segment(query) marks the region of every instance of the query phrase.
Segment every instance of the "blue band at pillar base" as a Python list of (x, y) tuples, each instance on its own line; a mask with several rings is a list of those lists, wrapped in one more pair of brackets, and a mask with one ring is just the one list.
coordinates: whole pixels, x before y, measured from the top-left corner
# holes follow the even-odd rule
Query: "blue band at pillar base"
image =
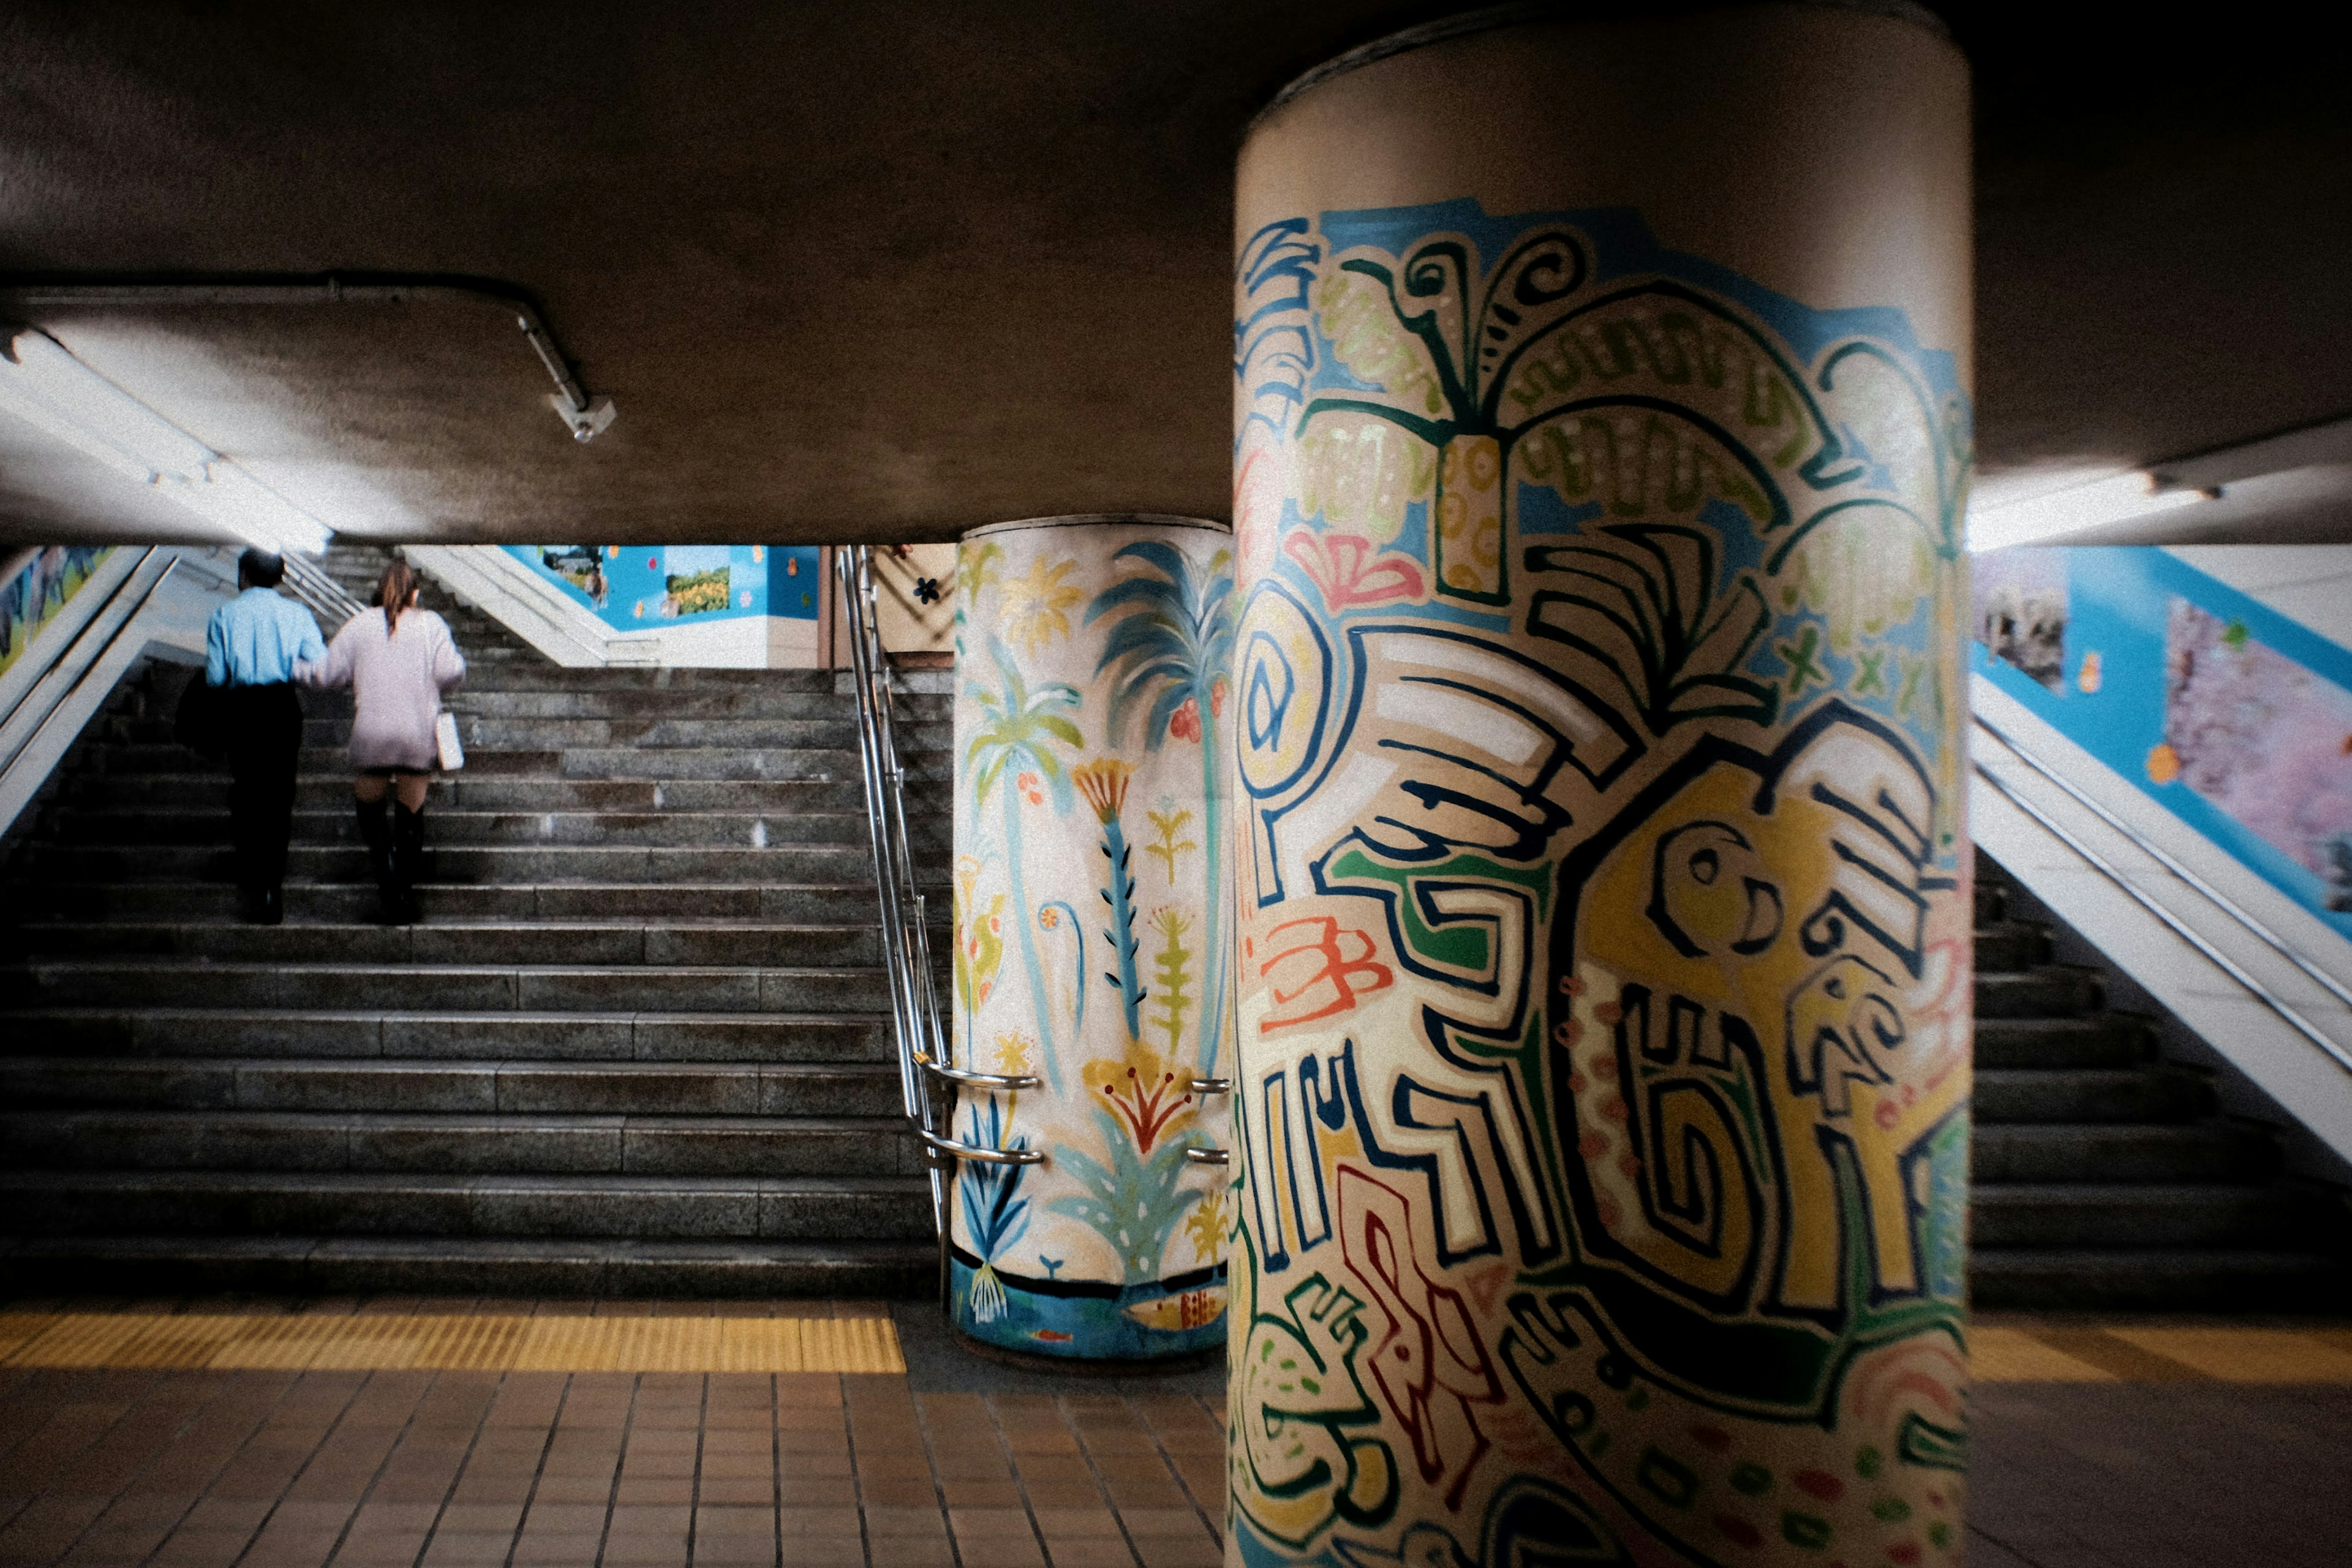
[(1162, 1280), (1122, 1287), (1093, 1281), (1039, 1279), (987, 1269), (980, 1286), (982, 1297), (994, 1297), (984, 1312), (972, 1293), (983, 1268), (966, 1249), (956, 1247), (950, 1260), (951, 1318), (960, 1334), (982, 1345), (1024, 1355), (1070, 1360), (1106, 1360), (1129, 1363), (1195, 1355), (1222, 1348), (1225, 1341), (1226, 1268), (1223, 1263)]

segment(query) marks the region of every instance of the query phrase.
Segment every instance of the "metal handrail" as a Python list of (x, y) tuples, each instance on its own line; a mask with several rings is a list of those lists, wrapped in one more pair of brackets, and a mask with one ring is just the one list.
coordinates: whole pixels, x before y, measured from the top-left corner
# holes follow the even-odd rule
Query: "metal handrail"
[[(147, 547), (125, 574), (91, 606), (81, 628), (58, 643), (38, 679), (26, 692), (18, 710), (0, 716), (0, 777), (42, 738), (60, 710), (78, 693), (111, 647), (179, 565), (176, 551), (166, 555), (167, 547)], [(104, 626), (94, 638), (89, 628)], [(162, 568), (151, 572), (160, 557)]]
[(1230, 1164), (1230, 1152), (1222, 1149), (1195, 1147), (1185, 1150), (1185, 1158), (1192, 1163), (1209, 1165), (1223, 1166)]
[(1990, 721), (1972, 714), (1975, 723), (2042, 776), (2055, 784), (2179, 879), (2228, 913), (2278, 954), (2348, 1006), (2352, 1006), (2352, 988), (2305, 957), (2283, 938), (2244, 908), (2126, 822)]
[(1191, 1092), (1199, 1095), (1218, 1095), (1232, 1093), (1232, 1081), (1230, 1078), (1218, 1077), (1214, 1078), (1195, 1078), (1190, 1080), (1187, 1087)]
[(943, 1111), (934, 1082), (998, 1093), (1038, 1087), (1040, 1080), (1030, 1076), (986, 1074), (953, 1066), (950, 1037), (934, 989), (925, 900), (918, 887), (905, 816), (905, 773), (895, 737), (889, 668), (879, 633), (876, 584), (870, 546), (836, 546), (835, 574), (841, 581), (858, 710), (862, 772), (875, 864), (886, 973), (890, 991), (905, 1111), (931, 1156), (927, 1163), (940, 1248), (941, 1303), (947, 1302), (950, 1277), (949, 1184), (957, 1160), (1000, 1165), (1033, 1165), (1048, 1159), (1044, 1150), (985, 1150), (951, 1137), (952, 1095)]
[(283, 587), (319, 619), (323, 636), (331, 637), (352, 617), (367, 608), (327, 572), (290, 551), (281, 556), (284, 567)]
[[(930, 997), (928, 967), (914, 963), (925, 937), (921, 930), (922, 899), (916, 890), (903, 815), (903, 768), (897, 751), (888, 671), (876, 621), (869, 547), (839, 545), (835, 552), (835, 575), (841, 580), (857, 707), (862, 776), (875, 868), (882, 949), (901, 1079), (903, 1111), (928, 1140), (936, 1130), (936, 1113), (919, 1064), (948, 1058), (935, 1000)], [(935, 1221), (945, 1228), (945, 1191), (936, 1167), (932, 1169)]]
[(964, 1143), (919, 1128), (919, 1135), (927, 1146), (950, 1157), (998, 1165), (1031, 1165), (1044, 1163), (1047, 1155), (1041, 1150), (1024, 1149), (1006, 1150), (990, 1149)]
[(983, 1089), (992, 1091), (1016, 1091), (1042, 1087), (1044, 1080), (1035, 1075), (1008, 1075), (985, 1073), (946, 1066), (925, 1054), (917, 1058), (918, 1067), (934, 1078), (950, 1084)]
[[(2319, 1047), (2341, 1068), (2352, 1072), (2352, 1051), (2318, 1028), (2234, 961), (2132, 882), (2119, 869), (1979, 762), (1971, 761), (1975, 773), (2011, 803), (2223, 972), (2291, 1026)], [(2128, 828), (2119, 828), (2138, 846), (2147, 847), (2145, 839)], [(2008, 748), (2032, 766), (2040, 767), (2011, 745)], [(2275, 947), (2275, 938), (2265, 938)]]

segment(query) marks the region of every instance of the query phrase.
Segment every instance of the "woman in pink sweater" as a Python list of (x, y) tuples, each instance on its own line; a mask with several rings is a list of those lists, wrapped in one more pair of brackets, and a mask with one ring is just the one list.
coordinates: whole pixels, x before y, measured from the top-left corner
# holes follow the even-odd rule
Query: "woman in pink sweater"
[[(322, 687), (352, 687), (355, 710), (350, 742), (359, 830), (372, 855), (387, 923), (411, 924), (419, 917), (414, 893), (423, 854), (423, 811), (429, 774), (439, 763), (436, 727), (442, 695), (461, 682), (467, 668), (442, 617), (415, 605), (419, 588), (411, 566), (396, 558), (381, 579), (375, 610), (353, 616), (338, 633), (308, 683)], [(386, 795), (394, 795), (391, 823), (385, 821)]]

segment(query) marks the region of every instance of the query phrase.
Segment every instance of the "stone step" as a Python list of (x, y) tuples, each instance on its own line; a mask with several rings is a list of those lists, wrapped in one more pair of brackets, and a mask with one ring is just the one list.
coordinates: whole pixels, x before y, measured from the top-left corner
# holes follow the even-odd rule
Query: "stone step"
[(2308, 1240), (2317, 1215), (2311, 1203), (2283, 1203), (2278, 1194), (2258, 1185), (2116, 1184), (2005, 1184), (1979, 1183), (1971, 1187), (1969, 1226), (1971, 1245), (1980, 1248), (2038, 1247), (2117, 1249), (2183, 1247), (2294, 1248)]
[(456, 1173), (590, 1173), (617, 1175), (913, 1175), (923, 1169), (912, 1132), (904, 1118), (829, 1118), (609, 1115), (201, 1111), (83, 1109), (0, 1111), (0, 1167), (37, 1170), (180, 1170)]
[[(857, 706), (852, 694), (762, 687), (688, 689), (619, 689), (588, 690), (509, 686), (499, 689), (476, 689), (468, 685), (448, 694), (444, 704), (455, 712), (484, 719), (577, 719), (698, 721), (707, 719), (821, 720), (856, 722)], [(911, 694), (894, 697), (893, 721), (946, 722), (950, 715), (951, 697)]]
[[(569, 779), (557, 776), (475, 774), (471, 769), (431, 780), (426, 810), (436, 817), (451, 810), (496, 812), (707, 811), (750, 813), (847, 813), (864, 820), (863, 784), (859, 778), (688, 781)], [(63, 807), (96, 810), (140, 808), (226, 813), (229, 781), (225, 773), (80, 774), (67, 781), (59, 797)], [(349, 810), (352, 792), (346, 773), (308, 776), (298, 783), (297, 810)], [(946, 791), (938, 787), (910, 797), (909, 805), (936, 798), (940, 816), (947, 810)]]
[(2210, 1119), (2183, 1124), (2052, 1123), (1979, 1124), (1971, 1132), (1971, 1172), (1979, 1183), (2172, 1184), (2266, 1181), (2276, 1173), (2280, 1158), (2274, 1142), (2259, 1129)]
[(2104, 1013), (2084, 1017), (2053, 1018), (1979, 1018), (1974, 1025), (1974, 1062), (1979, 1070), (2009, 1068), (2105, 1068), (2132, 1066), (2147, 1060), (2152, 1048), (2148, 1028), (2143, 1021), (2127, 1016)]
[[(452, 706), (467, 752), (533, 751), (626, 746), (652, 750), (713, 748), (798, 751), (855, 751), (858, 743), (854, 710), (820, 719), (632, 718), (513, 718), (479, 716)], [(149, 747), (171, 743), (173, 728), (172, 716), (115, 716), (102, 721), (93, 738), (109, 747)], [(350, 715), (310, 713), (305, 721), (304, 745), (310, 748), (342, 747), (349, 742)], [(952, 743), (951, 728), (937, 720), (898, 723), (896, 731), (902, 748), (936, 749)]]
[(489, 921), (390, 927), (375, 924), (288, 924), (275, 927), (199, 922), (28, 922), (7, 929), (10, 944), (21, 952), (61, 957), (139, 954), (241, 963), (509, 964), (877, 967), (882, 963), (878, 931), (872, 926), (835, 926), (697, 921), (656, 923), (602, 921)]
[[(748, 690), (813, 695), (841, 695), (848, 690), (839, 671), (807, 668), (719, 668), (569, 667), (557, 665), (517, 641), (509, 650), (528, 654), (519, 668), (500, 669), (493, 684), (476, 679), (472, 671), (453, 696), (491, 689), (571, 691), (614, 695), (646, 691), (667, 693)], [(154, 690), (169, 707), (192, 672), (192, 667), (159, 667), (152, 677)], [(305, 700), (331, 699), (335, 693), (306, 690)], [(461, 646), (460, 652), (471, 658), (471, 650)]]
[(31, 1236), (180, 1235), (317, 1235), (395, 1237), (929, 1242), (933, 1231), (928, 1184), (922, 1178), (549, 1176), (229, 1172), (0, 1172), (0, 1199)]
[(2202, 1078), (2179, 1068), (2153, 1064), (2137, 1068), (2027, 1069), (1998, 1068), (1978, 1071), (1974, 1082), (1973, 1116), (1977, 1124), (2135, 1122), (2154, 1123), (2187, 1121), (2211, 1112), (2211, 1089)]
[(886, 1014), (440, 1012), (115, 1006), (39, 1008), (1, 1013), (0, 1052), (41, 1057), (269, 1058), (654, 1062), (866, 1063), (894, 1059), (890, 1026)]
[[(683, 692), (719, 689), (753, 689), (809, 693), (835, 693), (841, 689), (835, 671), (805, 668), (761, 669), (717, 668), (565, 667), (542, 659), (527, 669), (502, 675), (499, 689), (618, 693), (632, 691)], [(482, 689), (470, 679), (459, 691)]]
[(1974, 964), (1978, 973), (2023, 972), (2049, 963), (2051, 940), (2045, 928), (2036, 923), (1999, 921), (1979, 925), (1974, 934)]
[(419, 1011), (600, 1013), (619, 1011), (827, 1013), (869, 1011), (887, 995), (882, 971), (868, 968), (388, 964), (268, 964), (146, 959), (35, 957), (0, 972), (0, 1007), (397, 1008)]
[[(776, 751), (856, 751), (858, 742), (854, 712), (822, 720), (638, 718), (622, 719), (459, 717), (460, 734), (469, 748), (512, 750), (627, 747), (648, 750), (707, 748)], [(900, 744), (919, 749), (952, 745), (951, 730), (941, 722), (925, 721), (899, 727)]]
[[(712, 780), (813, 778), (822, 780), (859, 778), (861, 763), (856, 750), (787, 750), (683, 746), (668, 748), (577, 747), (560, 753), (560, 765), (509, 770), (559, 772), (567, 778)], [(902, 763), (909, 782), (919, 784), (951, 781), (953, 772), (951, 749), (917, 749), (902, 745)], [(558, 753), (516, 752), (517, 757), (554, 757)]]
[[(677, 883), (519, 883), (499, 886), (425, 885), (418, 889), (425, 922), (498, 921), (653, 921), (685, 918), (815, 924), (852, 924), (874, 921), (877, 908), (875, 889), (869, 881), (824, 884)], [(16, 919), (116, 920), (139, 922), (236, 920), (236, 890), (227, 883), (158, 882), (17, 884), (8, 889), (0, 922)], [(373, 885), (356, 879), (342, 884), (292, 880), (284, 888), (288, 923), (355, 924), (373, 920), (378, 900)], [(926, 907), (935, 926), (949, 921), (951, 902), (946, 887), (934, 887)]]
[(888, 1117), (901, 1112), (900, 1081), (895, 1064), (831, 1064), (310, 1058), (0, 1057), (0, 1102), (16, 1106), (139, 1110), (497, 1114), (840, 1117)]
[(937, 1290), (938, 1261), (934, 1245), (926, 1242), (736, 1242), (444, 1237), (346, 1237), (318, 1236), (192, 1237), (169, 1235), (0, 1239), (0, 1268), (58, 1291), (247, 1292), (309, 1296), (388, 1294), (501, 1298), (607, 1298), (838, 1299), (918, 1296)]
[[(523, 748), (468, 750), (466, 772), (470, 774), (534, 775), (657, 782), (675, 780), (858, 780), (860, 757), (854, 746), (836, 748), (744, 748), (727, 746)], [(71, 759), (70, 773), (102, 772), (111, 773), (187, 773), (197, 764), (192, 753), (176, 744), (139, 742), (90, 747)], [(307, 745), (299, 755), (298, 772), (312, 777), (350, 779), (350, 762), (344, 747), (338, 745)], [(942, 748), (903, 752), (909, 779), (919, 784), (952, 779), (951, 751)]]
[(2050, 1018), (2076, 1016), (2095, 1011), (2102, 999), (2095, 973), (2070, 966), (2040, 965), (2015, 973), (1979, 973), (1975, 986), (1975, 1016), (1979, 1018)]
[[(565, 812), (560, 810), (493, 812), (438, 808), (427, 801), (428, 835), (436, 846), (541, 846), (601, 847), (863, 847), (868, 843), (868, 818), (861, 812), (741, 813), (687, 810)], [(227, 847), (231, 825), (225, 811), (66, 808), (48, 814), (43, 824), (55, 842), (103, 847), (150, 845)], [(349, 795), (323, 807), (296, 810), (290, 824), (290, 842), (302, 847), (355, 846), (362, 842)], [(946, 823), (934, 818), (909, 824), (909, 844), (944, 851), (950, 844)]]
[(2338, 1258), (2312, 1252), (2251, 1249), (2101, 1249), (1979, 1247), (1971, 1255), (1969, 1271), (1971, 1302), (1976, 1308), (2050, 1310), (2243, 1310), (2340, 1313), (2352, 1310), (2352, 1274)]
[[(777, 846), (765, 848), (537, 845), (471, 845), (436, 843), (430, 812), (426, 816), (426, 882), (508, 886), (550, 882), (638, 882), (657, 885), (699, 882), (833, 884), (871, 880), (870, 853), (864, 846)], [(236, 871), (227, 848), (199, 845), (110, 846), (36, 843), (26, 847), (26, 877), (52, 883), (230, 880)], [(357, 846), (317, 846), (296, 843), (289, 850), (289, 881), (365, 883), (373, 879), (365, 851)]]

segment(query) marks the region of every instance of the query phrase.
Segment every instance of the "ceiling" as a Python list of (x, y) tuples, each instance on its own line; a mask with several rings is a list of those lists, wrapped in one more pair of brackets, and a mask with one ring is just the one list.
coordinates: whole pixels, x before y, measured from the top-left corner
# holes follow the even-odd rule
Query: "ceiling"
[[(1338, 50), (1451, 7), (1390, 0), (1163, 0), (1160, 3), (562, 4), (12, 3), (0, 12), (0, 273), (43, 275), (454, 273), (506, 280), (532, 295), (590, 393), (615, 401), (611, 429), (580, 445), (543, 401), (553, 386), (507, 310), (483, 300), (263, 306), (29, 307), (11, 310), (341, 531), (388, 539), (811, 542), (943, 539), (975, 522), (1122, 509), (1223, 516), (1228, 507), (1230, 174), (1243, 125), (1286, 79)], [(2074, 469), (2137, 466), (2352, 412), (2352, 104), (2320, 50), (2283, 44), (2286, 7), (2241, 4), (2202, 34), (2069, 30), (2061, 6), (1955, 4), (1943, 8), (1977, 64), (1979, 96), (1979, 459), (1991, 483), (2030, 487)], [(0, 543), (201, 536), (194, 515), (26, 429), (0, 419)], [(2296, 537), (2352, 537), (2305, 496)]]

